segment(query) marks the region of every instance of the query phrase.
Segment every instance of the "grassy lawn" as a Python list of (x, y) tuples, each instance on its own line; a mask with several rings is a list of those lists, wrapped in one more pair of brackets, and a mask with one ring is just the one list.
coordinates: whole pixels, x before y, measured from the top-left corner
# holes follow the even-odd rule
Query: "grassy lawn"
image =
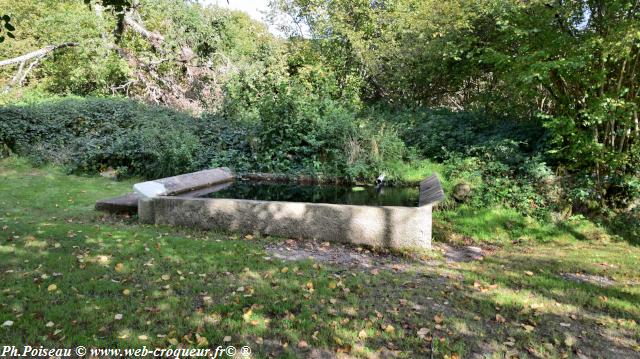
[(0, 160), (0, 325), (0, 345), (60, 347), (84, 346), (105, 348), (172, 347), (215, 347), (219, 345), (250, 346), (255, 358), (328, 356), (361, 357), (471, 357), (475, 353), (492, 357), (640, 357), (640, 250), (582, 219), (560, 225), (538, 223), (505, 210), (440, 212), (436, 238), (453, 242), (492, 242), (492, 252), (479, 262), (446, 262), (439, 252), (419, 256), (391, 257), (399, 264), (378, 268), (346, 268), (339, 265), (310, 260), (285, 262), (272, 256), (265, 248), (283, 239), (254, 237), (249, 239), (231, 234), (139, 225), (134, 218), (113, 218), (93, 211), (95, 200), (128, 192), (132, 183), (66, 175), (57, 168), (34, 168), (17, 158)]

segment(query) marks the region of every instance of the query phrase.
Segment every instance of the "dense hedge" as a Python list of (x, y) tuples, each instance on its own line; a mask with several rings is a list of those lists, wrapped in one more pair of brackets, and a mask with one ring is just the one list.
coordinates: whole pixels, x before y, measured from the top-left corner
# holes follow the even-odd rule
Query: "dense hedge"
[(430, 109), (426, 108), (390, 110), (382, 110), (385, 108), (376, 108), (373, 114), (397, 125), (400, 130), (400, 135), (407, 145), (416, 148), (424, 157), (442, 160), (448, 158), (452, 153), (467, 154), (472, 147), (481, 147), (508, 141), (518, 144), (517, 155), (542, 151), (545, 144), (545, 131), (541, 123), (532, 119), (527, 121), (517, 121), (507, 118), (501, 118), (484, 113), (472, 112), (455, 112), (444, 108)]
[(145, 105), (131, 100), (112, 98), (65, 98), (4, 107), (0, 109), (0, 147), (30, 158), (37, 163), (50, 162), (66, 166), (72, 172), (95, 173), (110, 167), (116, 169), (120, 177), (137, 176), (147, 178), (158, 178), (214, 166), (229, 166), (240, 172), (257, 171), (268, 171), (333, 178), (337, 177), (349, 179), (371, 178), (383, 171), (385, 161), (401, 161), (405, 153), (405, 146), (393, 131), (357, 118), (354, 112), (342, 108), (336, 103), (293, 102), (286, 95), (273, 100), (260, 109), (261, 118), (253, 123), (230, 118), (223, 113), (195, 117), (163, 107)]
[(11, 151), (28, 157), (37, 162), (51, 162), (68, 166), (71, 171), (92, 173), (111, 167), (118, 170), (119, 174), (125, 176), (162, 177), (190, 170), (198, 166), (196, 159), (201, 146), (197, 133), (197, 126), (193, 118), (182, 113), (159, 107), (148, 106), (127, 100), (117, 99), (85, 99), (67, 98), (27, 105), (9, 106), (0, 109), (0, 142)]

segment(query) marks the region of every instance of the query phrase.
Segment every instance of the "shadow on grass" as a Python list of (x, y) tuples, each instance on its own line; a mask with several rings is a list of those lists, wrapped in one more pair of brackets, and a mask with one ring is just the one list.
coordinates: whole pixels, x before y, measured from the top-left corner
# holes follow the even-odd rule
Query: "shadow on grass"
[(633, 211), (619, 214), (612, 219), (599, 221), (601, 224), (606, 227), (609, 232), (619, 236), (625, 240), (630, 244), (636, 246), (640, 246), (640, 208), (638, 208)]
[[(465, 305), (457, 307), (467, 312), (457, 318), (481, 315), (484, 322), (489, 316), (491, 323), (483, 328), (483, 336), (472, 335), (468, 340), (474, 343), (475, 349), (482, 351), (484, 347), (490, 351), (500, 348), (505, 352), (515, 349), (540, 357), (565, 353), (573, 355), (580, 353), (590, 357), (640, 357), (638, 342), (640, 330), (637, 324), (640, 319), (640, 287), (623, 283), (604, 285), (596, 283), (572, 281), (563, 277), (562, 273), (593, 272), (592, 268), (580, 261), (566, 258), (553, 259), (551, 253), (545, 253), (539, 257), (534, 254), (513, 254), (494, 258), (490, 257), (479, 263), (470, 264), (461, 270), (466, 284), (472, 291), (463, 292), (461, 300)], [(486, 338), (495, 338), (490, 346)], [(494, 319), (493, 312), (501, 316)], [(515, 345), (510, 339), (515, 337)]]

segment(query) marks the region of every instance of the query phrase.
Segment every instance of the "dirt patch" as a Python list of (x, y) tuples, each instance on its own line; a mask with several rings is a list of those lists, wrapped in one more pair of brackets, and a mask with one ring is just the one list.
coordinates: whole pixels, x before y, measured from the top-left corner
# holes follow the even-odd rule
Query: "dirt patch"
[(590, 274), (578, 273), (562, 273), (561, 276), (565, 279), (570, 280), (576, 282), (588, 283), (600, 286), (605, 287), (611, 286), (617, 284), (614, 280), (605, 276), (594, 275)]
[(390, 253), (372, 251), (366, 248), (337, 243), (323, 242), (312, 240), (296, 240), (290, 239), (283, 242), (271, 243), (266, 246), (266, 251), (272, 256), (279, 259), (293, 261), (297, 261), (309, 259), (319, 262), (328, 263), (352, 268), (359, 267), (364, 269), (383, 268), (404, 271), (410, 266), (418, 264), (438, 265), (442, 262), (436, 260), (416, 261)]
[(337, 243), (323, 242), (312, 240), (296, 240), (290, 239), (283, 242), (271, 243), (266, 246), (266, 251), (273, 257), (284, 260), (297, 261), (309, 259), (319, 262), (328, 263), (348, 267), (358, 267), (366, 269), (385, 268), (403, 271), (412, 266), (420, 266), (435, 267), (444, 264), (436, 253), (440, 251), (447, 262), (466, 262), (476, 260), (482, 260), (489, 252), (485, 249), (471, 246), (455, 247), (445, 244), (434, 244), (434, 256), (430, 259), (414, 259), (383, 251), (375, 251), (362, 247)]
[(447, 244), (440, 244), (439, 246), (443, 252), (447, 262), (469, 262), (475, 260), (482, 260), (487, 253), (487, 251), (482, 248), (474, 246), (470, 246), (454, 247)]

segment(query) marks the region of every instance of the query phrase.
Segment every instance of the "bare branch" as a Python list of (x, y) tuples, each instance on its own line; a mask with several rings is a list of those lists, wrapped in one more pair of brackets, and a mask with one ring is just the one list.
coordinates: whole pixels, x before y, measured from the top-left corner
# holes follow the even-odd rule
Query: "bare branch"
[(25, 62), (32, 59), (39, 59), (44, 57), (50, 53), (54, 51), (62, 48), (78, 46), (78, 43), (72, 42), (69, 42), (58, 45), (51, 45), (15, 58), (8, 59), (0, 61), (0, 67), (5, 66), (21, 63)]
[(131, 14), (125, 14), (124, 21), (125, 25), (130, 27), (133, 31), (139, 34), (146, 39), (150, 41), (154, 48), (159, 49), (159, 45), (164, 41), (164, 36), (156, 32), (151, 31), (147, 30), (144, 26), (135, 20), (133, 18)]
[(38, 57), (40, 58), (37, 58), (31, 63), (27, 69), (22, 75), (18, 82), (18, 86), (22, 86), (23, 83), (26, 79), (31, 70), (40, 63), (42, 57)]

